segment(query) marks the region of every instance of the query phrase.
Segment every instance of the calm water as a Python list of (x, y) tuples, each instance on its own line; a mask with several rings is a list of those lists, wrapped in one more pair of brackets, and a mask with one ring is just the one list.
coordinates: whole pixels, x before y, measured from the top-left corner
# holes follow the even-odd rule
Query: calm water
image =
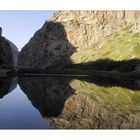
[(0, 128), (3, 129), (7, 128), (10, 129), (20, 129), (18, 128), (27, 129), (50, 129), (54, 128), (63, 129), (68, 129), (72, 128), (76, 129), (80, 128), (87, 129), (119, 129), (140, 128), (140, 80), (124, 80), (105, 78), (101, 77), (87, 78), (82, 78), (50, 77), (16, 77), (12, 78), (8, 77), (9, 78), (0, 78)]

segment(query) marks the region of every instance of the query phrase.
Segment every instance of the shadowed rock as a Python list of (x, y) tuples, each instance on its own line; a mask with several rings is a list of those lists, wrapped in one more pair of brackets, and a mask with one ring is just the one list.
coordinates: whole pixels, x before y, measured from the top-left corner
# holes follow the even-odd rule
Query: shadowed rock
[(0, 26), (0, 37), (2, 34), (2, 28)]
[(71, 63), (70, 56), (75, 52), (75, 48), (69, 43), (65, 30), (62, 24), (57, 22), (46, 22), (41, 29), (37, 31), (34, 35), (21, 51), (19, 55), (18, 66), (18, 68), (22, 68), (39, 69), (45, 69), (55, 67), (60, 68), (64, 66), (66, 64)]
[(5, 69), (3, 68), (8, 69), (13, 69), (14, 66), (12, 58), (12, 55), (9, 43), (8, 42), (5, 38), (1, 36), (0, 39), (0, 69)]
[[(10, 41), (0, 35), (0, 69), (14, 69), (16, 66), (17, 65), (18, 51), (17, 47)], [(2, 34), (2, 28), (0, 31)]]
[(12, 58), (14, 66), (15, 68), (17, 65), (18, 57), (19, 51), (18, 53), (18, 48), (9, 40), (7, 40), (10, 45), (12, 56)]

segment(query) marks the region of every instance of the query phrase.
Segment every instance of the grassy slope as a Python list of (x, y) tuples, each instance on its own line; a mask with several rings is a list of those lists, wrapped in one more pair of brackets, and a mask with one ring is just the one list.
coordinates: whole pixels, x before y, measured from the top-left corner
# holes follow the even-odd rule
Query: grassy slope
[(129, 27), (128, 27), (119, 32), (107, 37), (107, 38), (93, 45), (88, 48), (86, 48), (74, 54), (73, 54), (71, 58), (74, 63), (80, 63), (92, 61), (96, 61), (95, 60), (107, 58), (115, 60), (127, 60), (135, 58), (140, 58), (140, 33), (133, 33)]
[[(74, 54), (71, 58), (74, 63), (81, 63), (98, 60), (99, 59), (103, 59), (107, 58), (112, 59), (117, 61), (120, 60), (127, 60), (135, 58), (140, 58), (140, 33), (133, 33), (130, 28), (125, 28), (125, 29), (108, 37), (100, 42), (97, 43)], [(124, 114), (129, 113), (140, 111), (140, 91), (134, 91), (126, 88), (116, 87), (108, 87), (98, 86), (94, 84), (82, 81), (76, 80), (75, 80), (71, 82), (71, 85), (74, 89), (78, 90), (87, 95), (102, 106), (103, 106), (112, 111), (116, 111), (120, 114)]]

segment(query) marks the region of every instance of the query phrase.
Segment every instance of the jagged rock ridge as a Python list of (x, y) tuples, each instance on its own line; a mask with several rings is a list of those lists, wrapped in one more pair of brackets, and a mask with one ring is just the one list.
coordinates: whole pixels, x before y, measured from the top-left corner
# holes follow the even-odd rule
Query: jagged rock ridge
[(31, 68), (44, 69), (55, 66), (55, 67), (60, 68), (67, 63), (71, 63), (71, 55), (85, 47), (89, 47), (97, 42), (110, 35), (117, 32), (126, 27), (130, 25), (133, 32), (139, 32), (139, 28), (140, 12), (138, 11), (62, 11), (57, 13), (56, 13), (51, 17), (49, 21), (45, 23), (41, 29), (37, 31), (31, 39), (25, 46), (20, 53), (19, 57), (18, 66), (20, 68)]
[(117, 32), (123, 28), (127, 26), (133, 25), (132, 26), (133, 31), (137, 31), (139, 30), (140, 12), (138, 11), (64, 11), (62, 12), (57, 13), (49, 20), (55, 22), (60, 22), (64, 25), (67, 35), (68, 40), (72, 43), (72, 45), (78, 48), (88, 47), (101, 40), (105, 37), (110, 35), (115, 32)]

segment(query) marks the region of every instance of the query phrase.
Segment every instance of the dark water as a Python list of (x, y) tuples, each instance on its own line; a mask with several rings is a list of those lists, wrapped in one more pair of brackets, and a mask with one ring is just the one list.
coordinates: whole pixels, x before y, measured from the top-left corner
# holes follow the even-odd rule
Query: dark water
[(140, 128), (140, 80), (136, 80), (112, 79), (104, 77), (81, 78), (53, 77), (39, 77), (14, 77), (0, 78), (0, 128), (3, 129), (68, 129), (72, 129), (70, 128), (79, 129), (132, 129)]

